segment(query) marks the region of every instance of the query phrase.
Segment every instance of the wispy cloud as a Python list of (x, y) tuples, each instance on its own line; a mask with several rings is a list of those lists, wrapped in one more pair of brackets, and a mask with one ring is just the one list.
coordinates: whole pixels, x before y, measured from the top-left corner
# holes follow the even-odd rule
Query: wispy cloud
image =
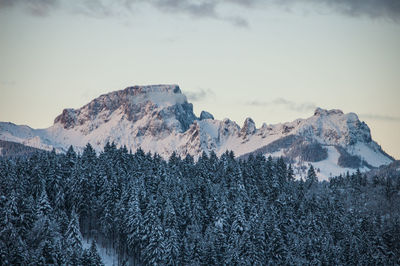
[(134, 15), (141, 5), (149, 5), (164, 13), (168, 13), (173, 15), (182, 14), (197, 18), (205, 18), (226, 21), (235, 26), (242, 27), (248, 27), (248, 23), (246, 19), (239, 15), (231, 15), (227, 16), (220, 14), (217, 10), (220, 5), (231, 1), (207, 0), (120, 0), (85, 0), (77, 1), (55, 0), (0, 0), (0, 9), (5, 8), (10, 8), (15, 7), (24, 9), (33, 15), (43, 17), (49, 15), (54, 9), (64, 9), (76, 14), (81, 14), (98, 18), (113, 16), (130, 15)]
[(345, 15), (354, 17), (365, 16), (372, 18), (384, 18), (399, 22), (400, 20), (400, 0), (226, 0), (223, 2), (229, 2), (248, 8), (267, 8), (271, 6), (276, 6), (281, 8), (284, 10), (291, 10), (299, 6), (306, 6), (314, 8), (318, 8), (324, 6), (331, 10)]
[[(249, 24), (247, 18), (242, 15), (241, 9), (249, 9), (266, 10), (271, 7), (276, 7), (286, 10), (294, 9), (300, 6), (305, 6), (317, 9), (322, 5), (335, 12), (356, 17), (361, 16), (365, 16), (373, 18), (383, 18), (398, 22), (400, 21), (400, 0), (84, 0), (78, 1), (56, 0), (0, 0), (0, 8), (21, 7), (27, 10), (32, 14), (38, 16), (45, 16), (57, 8), (64, 8), (76, 13), (97, 17), (104, 17), (125, 14), (131, 15), (135, 13), (141, 5), (149, 5), (165, 13), (176, 14), (182, 14), (197, 18), (206, 18), (226, 21), (236, 26), (243, 27), (248, 27)], [(220, 11), (225, 6), (234, 6), (238, 8), (237, 13), (227, 16), (223, 15)]]
[(280, 106), (289, 110), (299, 112), (313, 111), (316, 109), (316, 105), (313, 103), (306, 102), (302, 103), (298, 103), (282, 98), (278, 98), (272, 101), (260, 101), (256, 100), (252, 101), (246, 103), (246, 105), (256, 106), (265, 107), (275, 107)]
[(378, 120), (383, 121), (400, 122), (400, 117), (384, 115), (376, 114), (360, 114), (360, 117), (364, 119)]
[(196, 91), (190, 91), (184, 92), (184, 93), (190, 101), (196, 102), (201, 101), (207, 98), (215, 96), (214, 92), (212, 90), (208, 89), (200, 89)]
[(388, 18), (399, 22), (400, 16), (400, 1), (396, 0), (311, 0), (315, 3), (322, 2), (337, 11), (350, 16), (367, 16), (373, 18)]
[(59, 0), (0, 0), (0, 8), (21, 7), (25, 9), (29, 13), (35, 16), (45, 16), (51, 12), (53, 10), (59, 6)]

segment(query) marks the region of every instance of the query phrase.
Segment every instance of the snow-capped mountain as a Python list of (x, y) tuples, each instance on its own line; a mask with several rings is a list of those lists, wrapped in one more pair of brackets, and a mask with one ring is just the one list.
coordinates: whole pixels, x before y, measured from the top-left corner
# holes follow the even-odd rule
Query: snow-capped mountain
[(246, 119), (242, 127), (229, 119), (215, 120), (212, 114), (202, 111), (199, 118), (194, 114), (192, 105), (177, 85), (153, 85), (151, 86), (135, 86), (102, 95), (79, 109), (65, 109), (55, 120), (51, 127), (44, 129), (33, 129), (27, 126), (21, 126), (6, 122), (0, 122), (0, 140), (16, 142), (32, 147), (49, 150), (54, 148), (62, 153), (72, 144), (79, 152), (88, 142), (99, 152), (107, 142), (114, 142), (120, 146), (124, 145), (133, 151), (140, 147), (145, 151), (155, 152), (166, 158), (174, 152), (183, 157), (189, 154), (197, 158), (203, 151), (207, 153), (214, 151), (218, 156), (230, 149), (239, 157), (246, 157), (253, 153), (262, 153), (268, 156), (285, 156), (296, 166), (297, 174), (301, 176), (310, 162), (319, 170), (319, 177), (324, 178), (360, 168), (365, 171), (375, 167), (391, 163), (394, 159), (386, 154), (376, 142), (372, 140), (369, 127), (353, 113), (345, 114), (339, 110), (326, 110), (318, 108), (312, 117), (274, 125), (263, 124), (261, 128), (256, 128), (254, 121), (250, 118)]

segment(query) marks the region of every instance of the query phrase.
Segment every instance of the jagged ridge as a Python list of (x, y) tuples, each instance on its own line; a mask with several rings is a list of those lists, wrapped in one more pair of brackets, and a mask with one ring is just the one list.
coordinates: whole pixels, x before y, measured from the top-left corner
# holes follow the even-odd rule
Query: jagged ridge
[[(79, 150), (90, 142), (99, 152), (106, 143), (114, 141), (118, 145), (125, 145), (128, 149), (135, 150), (139, 147), (146, 151), (156, 152), (165, 157), (169, 157), (174, 152), (181, 156), (191, 155), (197, 158), (204, 150), (207, 154), (212, 151), (219, 155), (228, 150), (232, 150), (238, 156), (245, 156), (257, 152), (274, 156), (286, 156), (293, 162), (300, 166), (306, 162), (311, 162), (317, 166), (322, 162), (328, 161), (336, 167), (335, 171), (352, 169), (339, 166), (339, 159), (343, 154), (359, 158), (360, 162), (358, 166), (367, 169), (389, 163), (394, 159), (384, 153), (378, 144), (372, 140), (369, 127), (353, 113), (345, 114), (339, 110), (325, 110), (317, 107), (312, 117), (274, 125), (263, 124), (261, 128), (256, 128), (255, 123), (250, 117), (246, 119), (242, 127), (229, 119), (215, 120), (212, 114), (202, 111), (199, 118), (194, 114), (192, 105), (177, 85), (155, 85), (151, 86), (135, 86), (102, 95), (79, 109), (65, 109), (54, 121), (54, 125), (49, 128), (37, 130), (0, 122), (0, 139), (22, 143), (29, 146), (45, 149), (55, 148), (60, 151), (65, 151), (70, 144)], [(343, 166), (354, 166), (348, 163)]]

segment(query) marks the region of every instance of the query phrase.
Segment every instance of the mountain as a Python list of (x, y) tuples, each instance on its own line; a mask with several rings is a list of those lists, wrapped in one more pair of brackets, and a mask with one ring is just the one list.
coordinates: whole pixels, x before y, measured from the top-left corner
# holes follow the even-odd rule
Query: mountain
[(204, 152), (208, 153), (212, 151), (219, 155), (230, 149), (241, 159), (257, 153), (275, 157), (282, 156), (294, 164), (297, 176), (302, 176), (310, 163), (316, 168), (320, 179), (326, 179), (330, 176), (353, 171), (358, 168), (365, 171), (391, 163), (394, 159), (384, 152), (378, 144), (372, 140), (369, 127), (353, 113), (345, 114), (339, 110), (325, 110), (317, 107), (313, 116), (306, 119), (298, 119), (292, 122), (271, 125), (263, 124), (261, 128), (256, 128), (254, 121), (250, 118), (246, 119), (242, 127), (230, 119), (216, 120), (210, 112), (202, 111), (199, 118), (194, 114), (192, 105), (177, 85), (154, 85), (150, 86), (135, 86), (102, 95), (79, 109), (64, 109), (62, 113), (56, 117), (52, 126), (45, 129), (33, 129), (27, 126), (21, 126), (6, 122), (0, 122), (0, 140), (16, 142), (27, 146), (49, 150), (54, 148), (60, 152), (65, 152), (71, 144), (80, 152), (88, 142), (99, 152), (108, 141), (135, 151), (139, 147), (146, 151), (157, 153), (166, 158), (174, 152), (181, 156), (191, 155), (197, 158)]

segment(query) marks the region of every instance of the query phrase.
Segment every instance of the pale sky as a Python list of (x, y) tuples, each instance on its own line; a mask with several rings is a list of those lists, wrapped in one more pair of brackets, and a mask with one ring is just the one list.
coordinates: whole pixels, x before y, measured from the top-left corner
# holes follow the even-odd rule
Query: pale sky
[(311, 116), (316, 106), (328, 109), (334, 108), (357, 113), (371, 128), (372, 137), (393, 157), (400, 159), (400, 2), (396, 0), (340, 0), (291, 0), (286, 1), (236, 0), (147, 0), (119, 0), (110, 2), (98, 0), (69, 1), (63, 0), (0, 0), (0, 120), (42, 128), (51, 126), (55, 117), (65, 108), (79, 108), (101, 94), (135, 85), (164, 84), (178, 84), (193, 104), (197, 116), (203, 110), (210, 111), (218, 120), (228, 117), (241, 125), (246, 117), (252, 117), (257, 125), (290, 121)]

